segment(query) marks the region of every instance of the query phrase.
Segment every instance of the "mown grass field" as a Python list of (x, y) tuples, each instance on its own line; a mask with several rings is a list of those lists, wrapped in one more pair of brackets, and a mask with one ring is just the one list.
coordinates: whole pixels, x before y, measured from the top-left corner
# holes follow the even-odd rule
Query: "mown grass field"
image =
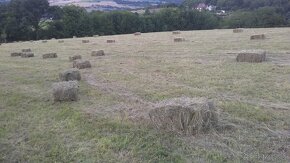
[[(64, 43), (58, 43), (58, 40), (49, 40), (46, 44), (39, 41), (4, 44), (0, 45), (0, 162), (290, 162), (290, 28), (270, 28), (268, 29), (245, 29), (243, 33), (234, 33), (230, 30), (186, 31), (182, 31), (180, 35), (173, 35), (169, 32), (143, 34), (139, 36), (125, 35), (64, 39)], [(224, 129), (194, 136), (184, 136), (154, 129), (147, 120), (148, 111), (154, 103), (167, 99), (176, 97), (206, 97), (214, 100), (216, 105), (219, 110), (220, 122)], [(76, 102), (55, 103), (52, 98), (51, 87), (52, 83), (58, 81), (58, 73), (72, 67), (72, 63), (68, 61), (68, 57), (77, 54), (81, 54), (84, 60), (89, 60), (92, 65), (91, 69), (81, 70), (82, 78), (80, 85), (80, 100)], [(251, 63), (236, 63), (235, 58), (237, 53), (243, 50), (253, 50), (260, 49), (267, 51), (267, 62), (255, 64)], [(35, 54), (35, 58), (24, 58), (10, 57), (10, 52), (17, 52), (30, 47)], [(42, 53), (55, 52), (59, 55), (56, 59), (42, 59)], [(267, 40), (250, 40), (250, 35), (266, 33)], [(90, 56), (91, 50), (105, 50), (106, 55), (101, 57), (94, 57)], [(173, 43), (173, 37), (184, 37), (187, 41), (179, 43)], [(115, 39), (117, 43), (107, 44), (106, 39)], [(83, 38), (91, 41), (86, 44), (82, 43)]]

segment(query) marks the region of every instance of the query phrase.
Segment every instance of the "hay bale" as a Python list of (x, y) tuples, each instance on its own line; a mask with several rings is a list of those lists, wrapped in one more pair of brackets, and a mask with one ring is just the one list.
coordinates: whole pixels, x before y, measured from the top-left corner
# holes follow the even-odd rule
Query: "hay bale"
[(80, 55), (73, 55), (75, 56), (70, 56), (69, 59), (69, 61), (74, 61), (78, 59), (82, 59), (82, 56)]
[(107, 40), (107, 43), (115, 43), (117, 41), (113, 40)]
[(77, 101), (78, 99), (78, 82), (76, 81), (66, 81), (62, 82), (54, 83), (52, 86), (53, 95), (55, 103), (57, 101)]
[(64, 43), (64, 40), (59, 40), (58, 43)]
[(44, 54), (42, 55), (43, 59), (52, 58), (57, 58), (57, 53), (46, 53), (48, 54)]
[(99, 37), (99, 35), (93, 35), (93, 37)]
[(179, 38), (174, 38), (174, 42), (181, 42), (185, 41), (185, 39), (181, 37), (177, 37)]
[(77, 36), (73, 36), (73, 38), (77, 38)]
[(75, 60), (73, 63), (73, 68), (83, 69), (87, 68), (91, 68), (91, 65), (89, 61)]
[(89, 43), (89, 40), (82, 40), (82, 43)]
[(97, 51), (93, 51), (91, 52), (91, 56), (104, 56), (105, 55), (104, 50), (99, 50)]
[(42, 40), (42, 43), (47, 43), (47, 40)]
[(233, 29), (233, 33), (242, 33), (243, 31), (243, 29), (237, 28), (235, 29)]
[(252, 35), (250, 38), (250, 40), (264, 40), (266, 38), (265, 34), (261, 34), (259, 35)]
[(134, 35), (137, 36), (141, 35), (141, 32), (135, 32)]
[(11, 52), (11, 57), (16, 57), (21, 56), (22, 53), (18, 52), (13, 52), (12, 54)]
[(31, 51), (30, 47), (29, 49), (22, 49), (22, 52), (31, 52)]
[(159, 129), (163, 129), (180, 133), (191, 135), (200, 133), (205, 132), (218, 126), (218, 113), (212, 101), (204, 98), (175, 98), (167, 100), (158, 103), (155, 108), (149, 111), (149, 116), (152, 123)]
[(178, 30), (179, 31), (173, 31), (172, 34), (177, 35), (175, 34), (180, 34), (182, 33)]
[(265, 61), (266, 61), (266, 52), (264, 51), (246, 51), (239, 53), (237, 57), (236, 56), (236, 61), (239, 62), (243, 62), (258, 63)]
[(34, 53), (21, 53), (21, 57), (23, 58), (27, 58), (34, 57)]
[(77, 81), (81, 80), (81, 75), (79, 70), (74, 68), (67, 70), (60, 73), (59, 72), (59, 77), (61, 81), (68, 81), (79, 80)]

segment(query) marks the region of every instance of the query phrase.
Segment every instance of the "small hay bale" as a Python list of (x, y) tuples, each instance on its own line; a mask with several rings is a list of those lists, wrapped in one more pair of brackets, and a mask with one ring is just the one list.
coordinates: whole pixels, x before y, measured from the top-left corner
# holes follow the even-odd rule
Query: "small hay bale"
[(43, 59), (52, 58), (57, 58), (57, 53), (46, 53), (48, 54), (44, 54), (42, 55)]
[(216, 128), (218, 125), (218, 113), (212, 101), (204, 98), (188, 98), (182, 97), (184, 98), (176, 98), (163, 101), (157, 104), (155, 108), (149, 111), (149, 115), (150, 119), (154, 126), (158, 129), (163, 129), (171, 131), (188, 135), (192, 135), (208, 131), (208, 130)]
[(243, 29), (237, 28), (235, 29), (233, 29), (233, 33), (242, 33), (243, 31)]
[(21, 56), (23, 58), (27, 58), (34, 57), (34, 53), (22, 53)]
[(83, 69), (87, 68), (91, 68), (91, 63), (89, 61), (75, 60), (73, 63), (73, 68)]
[(64, 43), (64, 40), (59, 40), (58, 43)]
[(79, 70), (75, 68), (73, 68), (68, 70), (67, 70), (60, 73), (59, 72), (59, 77), (61, 81), (68, 81), (79, 80), (77, 81), (81, 80), (81, 75)]
[(247, 51), (239, 53), (237, 57), (236, 56), (236, 61), (239, 62), (243, 62), (258, 63), (266, 61), (266, 52), (264, 51), (254, 51), (246, 52)]
[(62, 81), (64, 82), (53, 83), (52, 88), (54, 101), (56, 102), (59, 101), (77, 101), (78, 99), (78, 93), (79, 89), (78, 82), (76, 81)]
[(73, 38), (77, 38), (77, 36), (73, 36)]
[(22, 52), (31, 52), (31, 49), (22, 49)]
[(82, 40), (82, 43), (89, 43), (89, 40)]
[(177, 37), (179, 38), (174, 38), (174, 42), (181, 42), (185, 41), (185, 39), (181, 37)]
[(117, 41), (113, 40), (107, 40), (107, 43), (115, 43)]
[(97, 51), (93, 51), (91, 52), (91, 56), (104, 56), (105, 55), (104, 50), (99, 50)]
[(99, 37), (99, 35), (93, 35), (93, 37)]
[(264, 40), (266, 38), (265, 34), (261, 34), (259, 35), (252, 35), (250, 38), (250, 40)]
[(141, 35), (141, 32), (135, 32), (134, 35), (137, 36)]
[(16, 57), (21, 56), (22, 53), (18, 52), (13, 52), (12, 54), (11, 52), (11, 57)]
[(42, 43), (47, 43), (47, 40), (42, 40)]
[(70, 56), (69, 59), (69, 61), (73, 61), (78, 59), (82, 59), (82, 56), (80, 55), (73, 55), (75, 56)]
[(175, 34), (180, 34), (182, 33), (178, 30), (179, 31), (173, 31), (172, 34), (177, 35)]

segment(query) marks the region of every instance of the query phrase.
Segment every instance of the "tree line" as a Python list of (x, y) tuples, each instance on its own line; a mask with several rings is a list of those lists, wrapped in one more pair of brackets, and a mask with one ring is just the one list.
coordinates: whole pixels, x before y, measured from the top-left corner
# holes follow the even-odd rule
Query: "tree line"
[[(168, 5), (164, 7), (157, 12), (151, 13), (147, 9), (144, 14), (139, 14), (128, 11), (122, 11), (102, 12), (98, 11), (88, 12), (84, 9), (76, 6), (64, 6), (66, 7), (49, 6), (48, 0), (11, 0), (9, 3), (0, 5), (0, 39), (3, 41), (30, 40), (57, 38), (69, 38), (73, 36), (81, 37), (85, 36), (100, 35), (127, 34), (137, 32), (153, 32), (177, 30), (195, 30), (219, 28), (252, 27), (263, 27), (286, 26), (290, 24), (287, 15), (287, 11), (283, 12), (276, 7), (263, 6), (250, 10), (232, 10), (229, 15), (225, 17), (219, 17), (214, 12), (202, 11), (202, 12), (192, 9), (192, 4), (185, 6), (185, 3), (176, 7)], [(204, 2), (211, 4), (222, 4), (220, 0), (209, 0), (201, 1), (193, 0), (193, 3)], [(245, 0), (230, 0), (233, 1), (247, 1)], [(284, 0), (276, 0), (281, 2)]]

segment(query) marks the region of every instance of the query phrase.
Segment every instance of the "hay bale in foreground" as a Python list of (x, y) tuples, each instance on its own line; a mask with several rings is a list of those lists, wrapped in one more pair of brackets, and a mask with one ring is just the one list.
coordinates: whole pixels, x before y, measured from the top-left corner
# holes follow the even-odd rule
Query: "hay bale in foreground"
[(107, 40), (107, 43), (115, 43), (117, 41), (113, 40)]
[(253, 52), (243, 52), (239, 53), (236, 59), (237, 62), (243, 62), (258, 63), (265, 61), (266, 61), (266, 52), (264, 51), (255, 51)]
[(178, 30), (179, 31), (173, 31), (172, 34), (177, 35), (175, 34), (180, 34), (182, 33)]
[(188, 135), (192, 135), (200, 133), (205, 132), (218, 126), (218, 113), (212, 101), (204, 98), (175, 98), (173, 99), (165, 100), (156, 105), (155, 109), (150, 110), (149, 115), (150, 119), (154, 125), (159, 129), (163, 129), (176, 132), (181, 133)]
[(22, 53), (18, 52), (13, 52), (12, 54), (11, 52), (11, 57), (16, 57), (21, 56)]
[(73, 55), (75, 56), (70, 56), (69, 59), (69, 61), (74, 61), (78, 59), (82, 59), (82, 56), (80, 55)]
[(64, 43), (64, 40), (59, 40), (58, 43)]
[(83, 69), (87, 68), (91, 68), (91, 65), (89, 61), (75, 60), (73, 63), (73, 68)]
[(27, 58), (34, 57), (34, 53), (21, 53), (21, 57), (23, 58)]
[(179, 38), (174, 38), (174, 42), (181, 42), (185, 41), (185, 39), (181, 37), (177, 37)]
[(89, 43), (89, 40), (82, 40), (82, 43)]
[(61, 81), (68, 81), (79, 80), (77, 81), (81, 80), (81, 75), (79, 70), (74, 68), (67, 70), (60, 73), (59, 72), (59, 77)]
[(233, 33), (242, 33), (243, 31), (243, 29), (237, 28), (235, 29), (233, 29)]
[(31, 52), (31, 49), (22, 49), (22, 52)]
[(250, 40), (264, 40), (266, 38), (265, 34), (261, 34), (259, 35), (252, 35), (250, 38)]
[(42, 55), (43, 59), (52, 58), (57, 58), (57, 53), (46, 53), (48, 54), (44, 54)]
[(97, 51), (93, 51), (91, 52), (91, 56), (104, 56), (105, 55), (104, 50), (99, 50)]
[(135, 32), (134, 35), (137, 36), (141, 35), (141, 32)]
[(52, 85), (53, 97), (55, 102), (58, 101), (77, 101), (78, 99), (78, 82), (76, 81), (64, 81), (66, 82), (61, 82), (55, 83)]

